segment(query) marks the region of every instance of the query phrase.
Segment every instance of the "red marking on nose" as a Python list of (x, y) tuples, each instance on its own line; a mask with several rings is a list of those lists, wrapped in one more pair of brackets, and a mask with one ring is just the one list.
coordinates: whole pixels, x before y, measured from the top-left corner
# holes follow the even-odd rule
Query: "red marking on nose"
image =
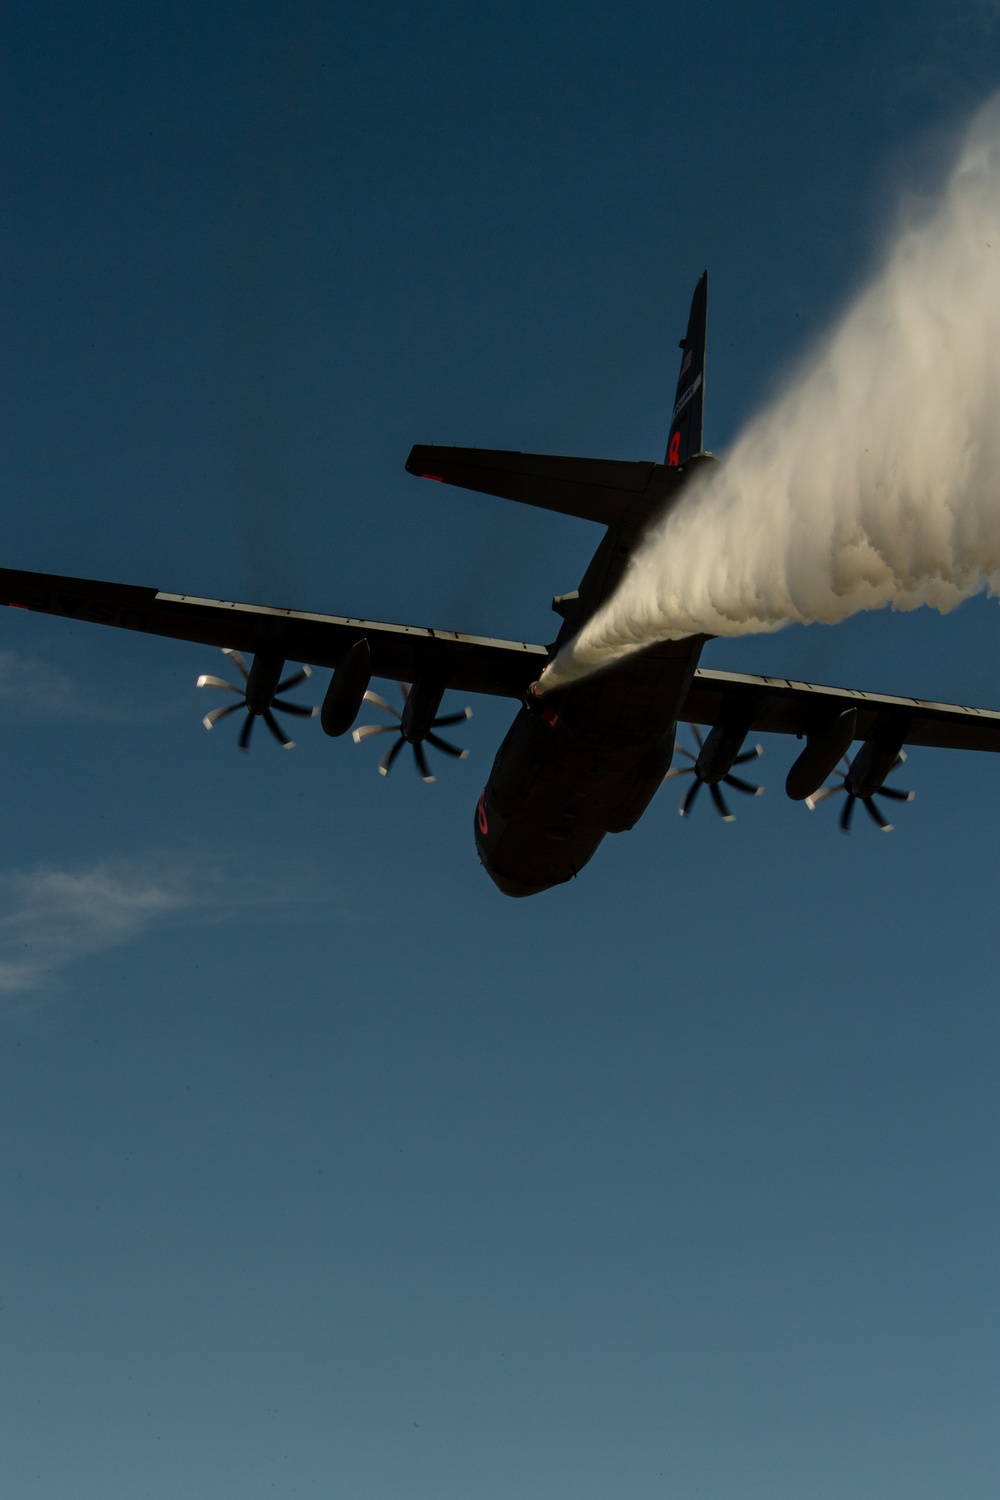
[(488, 835), (489, 829), (488, 821), (484, 805), (485, 791), (480, 797), (477, 807), (477, 822), (479, 830), (483, 836)]

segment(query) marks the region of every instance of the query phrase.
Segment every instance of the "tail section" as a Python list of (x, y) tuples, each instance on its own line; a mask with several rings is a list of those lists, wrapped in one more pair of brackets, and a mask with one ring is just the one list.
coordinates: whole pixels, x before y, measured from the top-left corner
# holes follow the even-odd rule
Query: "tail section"
[[(651, 463), (533, 454), (504, 450), (415, 445), (405, 464), (411, 474), (598, 522), (610, 528), (661, 506), (679, 478), (664, 472), (664, 466)], [(702, 451), (708, 275), (705, 271), (695, 287), (685, 338), (665, 461), (665, 469), (679, 469)]]
[(685, 338), (679, 343), (683, 353), (676, 392), (665, 462), (668, 467), (682, 467), (689, 458), (702, 451), (706, 348), (708, 270), (700, 278), (694, 291)]

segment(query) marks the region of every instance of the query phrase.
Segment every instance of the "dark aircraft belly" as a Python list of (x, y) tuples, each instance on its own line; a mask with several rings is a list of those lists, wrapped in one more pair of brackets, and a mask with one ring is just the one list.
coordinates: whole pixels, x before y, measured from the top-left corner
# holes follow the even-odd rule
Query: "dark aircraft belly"
[(550, 707), (559, 715), (554, 724), (522, 707), (501, 747), (476, 812), (476, 842), (482, 863), (499, 888), (509, 895), (530, 895), (570, 879), (586, 865), (606, 833), (630, 829), (645, 809), (670, 765), (677, 713), (684, 700), (704, 642), (700, 637), (677, 643), (666, 643), (637, 654), (621, 665), (553, 697)]

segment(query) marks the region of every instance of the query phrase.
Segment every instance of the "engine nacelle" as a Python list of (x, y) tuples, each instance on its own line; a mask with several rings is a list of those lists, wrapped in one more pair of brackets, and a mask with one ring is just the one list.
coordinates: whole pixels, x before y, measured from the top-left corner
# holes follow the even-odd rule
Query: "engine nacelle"
[(858, 711), (852, 707), (827, 719), (808, 735), (806, 746), (792, 766), (786, 780), (785, 790), (790, 799), (802, 801), (815, 793), (845, 755), (855, 736)]
[(369, 686), (372, 674), (370, 645), (363, 637), (354, 643), (336, 666), (324, 699), (321, 711), (321, 724), (325, 733), (332, 737), (341, 736), (351, 728), (358, 714)]
[(264, 653), (258, 653), (254, 657), (247, 681), (245, 693), (246, 705), (251, 715), (260, 715), (271, 707), (285, 663), (282, 658)]
[(402, 713), (401, 726), (403, 738), (413, 745), (425, 739), (438, 715), (446, 684), (437, 677), (419, 677), (412, 685)]
[(722, 780), (731, 770), (742, 747), (748, 731), (748, 723), (724, 723), (712, 729), (701, 748), (696, 764), (697, 778), (710, 787)]
[(877, 724), (875, 732), (865, 742), (852, 760), (844, 783), (849, 794), (865, 799), (870, 797), (882, 788), (886, 778), (898, 763), (902, 746), (909, 726), (884, 726)]

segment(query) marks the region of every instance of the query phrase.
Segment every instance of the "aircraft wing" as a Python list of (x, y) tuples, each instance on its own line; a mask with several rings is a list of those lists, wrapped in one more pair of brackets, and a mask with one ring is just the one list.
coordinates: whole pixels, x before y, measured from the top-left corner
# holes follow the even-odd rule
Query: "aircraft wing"
[(234, 648), (247, 653), (270, 652), (289, 660), (333, 668), (354, 643), (364, 637), (370, 644), (373, 675), (412, 683), (420, 676), (441, 676), (457, 690), (520, 698), (539, 673), (548, 655), (547, 647), (423, 628), (161, 592), (154, 589), (0, 568), (0, 604), (212, 646)]
[(990, 710), (847, 690), (795, 681), (698, 669), (679, 716), (685, 722), (713, 726), (728, 719), (747, 722), (751, 732), (807, 735), (836, 712), (857, 708), (856, 738), (861, 741), (883, 731), (906, 730), (901, 743), (926, 747), (1000, 752), (1000, 712)]
[[(545, 646), (296, 610), (200, 598), (134, 586), (0, 568), (0, 604), (217, 647), (232, 647), (248, 653), (271, 652), (290, 660), (333, 669), (357, 639), (369, 640), (374, 676), (411, 682), (424, 675), (441, 675), (457, 690), (520, 699), (549, 656)], [(750, 732), (807, 735), (833, 712), (856, 707), (858, 740), (886, 729), (905, 728), (904, 744), (1000, 752), (1000, 712), (848, 690), (788, 680), (698, 669), (678, 718), (709, 727), (732, 718), (747, 722)]]

